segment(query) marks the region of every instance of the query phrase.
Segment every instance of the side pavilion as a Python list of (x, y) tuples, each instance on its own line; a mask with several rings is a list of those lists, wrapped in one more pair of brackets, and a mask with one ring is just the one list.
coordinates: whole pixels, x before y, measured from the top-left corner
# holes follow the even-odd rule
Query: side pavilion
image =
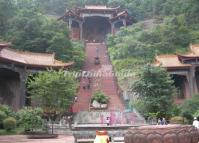
[(180, 103), (184, 101), (184, 99), (190, 98), (192, 96), (199, 93), (199, 45), (195, 44), (197, 45), (190, 45), (190, 51), (186, 54), (166, 55), (162, 55), (156, 56), (156, 60), (155, 64), (156, 66), (160, 66), (166, 68), (169, 74), (170, 74), (174, 81), (174, 83), (178, 91), (178, 95), (176, 101), (176, 103)]
[(9, 48), (10, 44), (8, 43), (0, 43), (0, 104), (6, 104), (10, 106), (14, 109), (16, 110), (22, 107), (26, 104), (26, 81), (29, 74), (34, 73), (51, 68), (56, 70), (61, 69), (66, 69), (70, 68), (73, 64), (73, 62), (68, 63), (64, 63), (55, 59), (55, 54), (42, 53), (24, 52)]

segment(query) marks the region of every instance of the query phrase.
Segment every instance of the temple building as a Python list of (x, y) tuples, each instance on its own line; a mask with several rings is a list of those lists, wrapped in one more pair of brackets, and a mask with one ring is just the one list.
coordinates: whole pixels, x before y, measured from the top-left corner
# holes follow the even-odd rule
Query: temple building
[(84, 40), (90, 42), (103, 42), (105, 39), (107, 34), (110, 33), (114, 34), (116, 32), (121, 28), (119, 27), (126, 26), (132, 24), (132, 20), (127, 11), (121, 10), (120, 7), (116, 7), (112, 8), (104, 6), (98, 6), (100, 5), (95, 6), (89, 5), (91, 6), (87, 5), (83, 8), (74, 8), (76, 9), (66, 11), (64, 15), (57, 20), (62, 20), (68, 23), (70, 32), (70, 35), (71, 39), (78, 40)]
[(0, 104), (6, 104), (10, 106), (15, 110), (20, 108), (24, 106), (25, 105), (26, 97), (26, 80), (29, 74), (32, 73), (36, 73), (42, 70), (46, 70), (47, 68), (58, 69), (64, 68), (65, 69), (69, 68), (73, 65), (72, 61), (71, 63), (64, 63), (55, 59), (55, 54), (41, 53), (23, 52), (12, 49), (9, 46), (11, 45), (8, 43), (2, 43), (4, 44), (0, 44)]
[(190, 45), (190, 49), (189, 53), (185, 54), (169, 55), (161, 55), (156, 57), (156, 60), (155, 64), (156, 66), (160, 66), (166, 68), (169, 74), (170, 74), (174, 81), (174, 85), (176, 86), (178, 93), (176, 100), (176, 103), (180, 103), (184, 101), (182, 100), (189, 98), (194, 95), (199, 93), (199, 45)]

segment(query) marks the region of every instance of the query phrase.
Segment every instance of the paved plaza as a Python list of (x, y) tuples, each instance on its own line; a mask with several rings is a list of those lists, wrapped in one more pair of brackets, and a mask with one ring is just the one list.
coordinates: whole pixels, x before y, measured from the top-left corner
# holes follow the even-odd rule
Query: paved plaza
[(59, 137), (55, 139), (27, 139), (25, 135), (13, 135), (9, 136), (0, 136), (0, 143), (74, 143), (74, 139), (73, 136), (69, 136), (59, 135)]

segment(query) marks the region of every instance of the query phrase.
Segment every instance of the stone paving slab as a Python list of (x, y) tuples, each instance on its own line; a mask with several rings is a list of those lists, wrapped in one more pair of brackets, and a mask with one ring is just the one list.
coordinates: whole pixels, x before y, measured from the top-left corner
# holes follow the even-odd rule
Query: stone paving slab
[(74, 143), (74, 139), (73, 136), (69, 136), (59, 135), (58, 138), (54, 139), (27, 139), (25, 135), (13, 135), (9, 136), (0, 136), (0, 143)]

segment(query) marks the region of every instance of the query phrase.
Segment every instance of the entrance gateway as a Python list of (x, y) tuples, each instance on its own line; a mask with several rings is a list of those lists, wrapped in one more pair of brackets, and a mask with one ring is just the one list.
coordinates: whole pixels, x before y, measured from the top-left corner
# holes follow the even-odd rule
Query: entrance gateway
[(70, 10), (66, 11), (64, 15), (57, 20), (62, 20), (68, 23), (70, 31), (70, 38), (74, 40), (84, 40), (88, 42), (95, 42), (99, 43), (104, 41), (108, 33), (112, 33), (113, 34), (119, 30), (121, 26), (127, 26), (132, 24), (132, 20), (127, 11), (119, 9), (121, 8), (119, 7), (110, 8), (112, 7), (101, 6), (97, 5), (98, 6), (89, 6), (87, 5), (83, 8), (78, 8), (80, 7)]

